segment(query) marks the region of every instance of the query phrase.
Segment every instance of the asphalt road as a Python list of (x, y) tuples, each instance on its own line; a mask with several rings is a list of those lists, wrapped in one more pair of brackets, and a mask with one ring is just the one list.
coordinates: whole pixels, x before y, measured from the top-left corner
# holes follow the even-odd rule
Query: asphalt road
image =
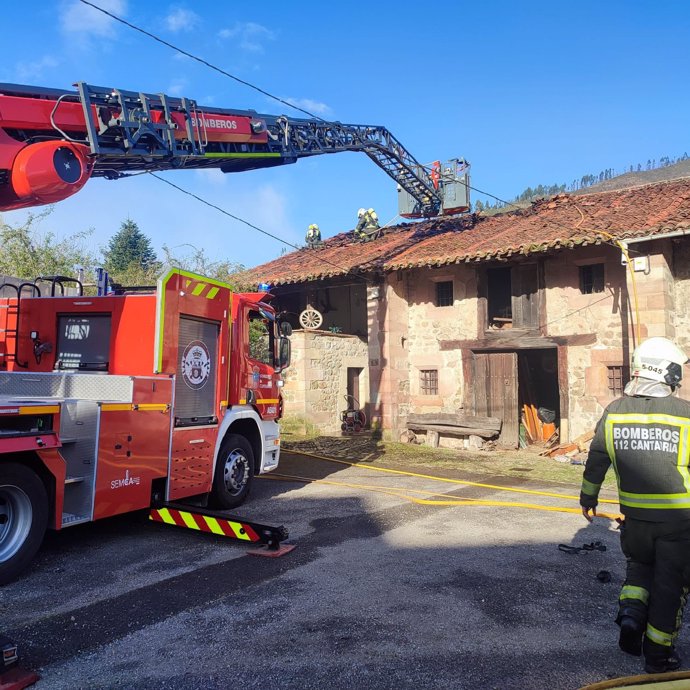
[[(624, 569), (616, 531), (603, 519), (589, 527), (580, 515), (498, 506), (419, 505), (408, 498), (441, 500), (462, 497), (577, 507), (576, 501), (519, 494), (355, 468), (284, 454), (279, 471), (293, 476), (318, 477), (322, 481), (308, 484), (273, 480), (256, 481), (251, 502), (238, 511), (245, 519), (286, 526), (297, 549), (278, 559), (251, 557), (248, 547), (233, 541), (152, 523), (139, 513), (50, 534), (33, 568), (21, 580), (0, 589), (0, 630), (17, 640), (24, 650), (24, 665), (42, 674), (36, 690), (111, 688), (143, 689), (310, 688), (438, 688), (574, 690), (594, 681), (641, 672), (641, 662), (617, 650), (617, 629), (612, 620)], [(557, 549), (560, 543), (580, 546), (600, 540), (608, 550), (567, 554)], [(553, 487), (512, 480), (514, 487), (553, 491)], [(687, 636), (682, 635), (678, 650), (690, 658)], [(596, 576), (601, 569), (611, 572), (611, 582), (601, 583)], [(507, 484), (505, 479), (483, 477), (483, 483)]]

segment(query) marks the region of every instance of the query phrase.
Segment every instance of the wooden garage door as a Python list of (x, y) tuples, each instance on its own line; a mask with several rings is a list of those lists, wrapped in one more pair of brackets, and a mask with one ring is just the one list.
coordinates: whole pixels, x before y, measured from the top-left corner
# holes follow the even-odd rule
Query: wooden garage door
[(473, 382), (474, 400), (474, 411), (477, 416), (490, 416), (502, 419), (501, 433), (498, 440), (500, 444), (509, 447), (518, 447), (519, 437), (517, 355), (514, 351), (507, 353), (474, 353), (474, 378)]

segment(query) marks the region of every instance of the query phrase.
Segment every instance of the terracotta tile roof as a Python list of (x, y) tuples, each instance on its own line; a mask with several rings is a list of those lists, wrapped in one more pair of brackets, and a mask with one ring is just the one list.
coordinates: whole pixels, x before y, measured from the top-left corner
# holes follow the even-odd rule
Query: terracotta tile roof
[(675, 231), (690, 231), (690, 178), (618, 191), (578, 196), (563, 194), (547, 200), (537, 201), (527, 209), (486, 217), (472, 215), (441, 218), (389, 227), (382, 238), (368, 243), (354, 243), (351, 233), (342, 233), (325, 241), (320, 249), (301, 249), (250, 270), (243, 276), (246, 282), (267, 282), (273, 285), (305, 282), (352, 273), (367, 273), (374, 270), (388, 271), (419, 266), (436, 266), (467, 261), (477, 261), (609, 241), (609, 235), (619, 239), (650, 236)]

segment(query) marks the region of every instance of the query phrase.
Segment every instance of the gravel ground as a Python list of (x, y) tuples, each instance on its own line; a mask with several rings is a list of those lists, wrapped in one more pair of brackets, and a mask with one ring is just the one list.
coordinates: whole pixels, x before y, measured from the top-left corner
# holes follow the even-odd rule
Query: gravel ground
[[(617, 650), (617, 628), (611, 623), (624, 568), (616, 531), (603, 519), (590, 526), (577, 514), (494, 506), (419, 505), (408, 498), (474, 498), (576, 507), (574, 500), (514, 493), (342, 466), (286, 453), (279, 469), (283, 475), (320, 478), (316, 484), (267, 479), (256, 482), (253, 500), (240, 511), (246, 519), (287, 526), (297, 549), (278, 559), (250, 557), (250, 546), (150, 523), (139, 513), (52, 534), (30, 573), (0, 591), (1, 628), (23, 645), (26, 666), (42, 674), (36, 690), (111, 688), (207, 689), (212, 688), (438, 688), (574, 690), (594, 681), (641, 672), (641, 662)], [(560, 486), (491, 476), (484, 482), (573, 494)], [(600, 540), (608, 550), (567, 554), (558, 550), (558, 543), (578, 545)], [(601, 569), (611, 572), (611, 582), (601, 583), (596, 576)], [(444, 469), (443, 476), (462, 480), (463, 474)], [(687, 636), (680, 637), (679, 652), (687, 651)]]

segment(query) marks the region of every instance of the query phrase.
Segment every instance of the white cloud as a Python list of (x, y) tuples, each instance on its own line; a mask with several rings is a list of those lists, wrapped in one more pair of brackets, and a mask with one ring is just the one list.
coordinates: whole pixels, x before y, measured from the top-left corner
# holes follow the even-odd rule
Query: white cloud
[(48, 55), (34, 61), (17, 63), (14, 70), (15, 78), (18, 82), (34, 81), (42, 78), (47, 71), (58, 66), (59, 62), (54, 56)]
[(200, 21), (200, 17), (193, 11), (181, 8), (175, 8), (165, 18), (165, 24), (167, 29), (172, 32), (177, 33), (183, 31), (191, 31), (199, 25)]
[(204, 185), (219, 187), (225, 185), (229, 177), (229, 174), (224, 173), (218, 168), (209, 168), (205, 169), (199, 169), (195, 171), (196, 175), (202, 180)]
[(218, 34), (221, 39), (228, 40), (235, 39), (238, 46), (243, 50), (247, 52), (260, 53), (264, 52), (264, 43), (275, 39), (275, 32), (255, 22), (250, 22), (242, 23), (238, 22), (233, 27), (220, 30)]
[(188, 87), (188, 80), (184, 79), (179, 79), (169, 84), (166, 90), (166, 93), (171, 96), (183, 96), (185, 91)]
[(325, 115), (332, 114), (332, 109), (326, 104), (322, 102), (307, 98), (283, 97), (284, 100), (298, 107), (317, 115)]
[[(82, 35), (108, 36), (112, 34), (115, 20), (92, 7), (75, 0), (71, 0), (62, 4), (59, 17), (60, 26), (65, 31), (71, 33), (78, 33)], [(122, 17), (127, 13), (127, 0), (98, 0), (98, 5), (105, 10)]]

